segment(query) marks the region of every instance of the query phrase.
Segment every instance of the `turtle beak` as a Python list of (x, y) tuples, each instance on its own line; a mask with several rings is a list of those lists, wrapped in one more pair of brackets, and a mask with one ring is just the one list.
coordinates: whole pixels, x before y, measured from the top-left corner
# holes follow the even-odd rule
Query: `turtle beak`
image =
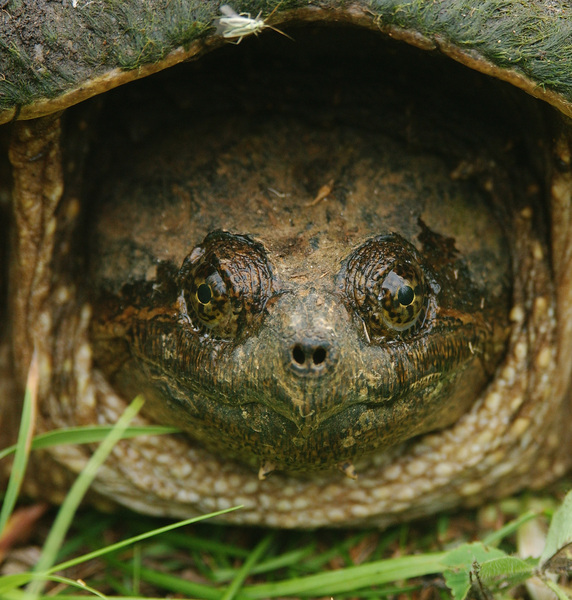
[(256, 352), (259, 356), (252, 359), (258, 362), (261, 353), (266, 356), (272, 355), (272, 370), (260, 369), (259, 387), (265, 390), (263, 403), (297, 425), (299, 430), (315, 430), (324, 420), (344, 409), (344, 403), (340, 401), (336, 390), (341, 390), (350, 373), (341, 367), (347, 348), (349, 336), (350, 318), (342, 303), (329, 292), (310, 288), (282, 295), (270, 309), (264, 339), (260, 339)]

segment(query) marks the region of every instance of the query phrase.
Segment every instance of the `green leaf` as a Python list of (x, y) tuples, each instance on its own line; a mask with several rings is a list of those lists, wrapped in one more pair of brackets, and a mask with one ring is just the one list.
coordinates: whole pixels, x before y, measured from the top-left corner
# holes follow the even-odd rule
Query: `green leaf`
[(466, 597), (471, 586), (471, 582), (469, 576), (469, 570), (448, 570), (444, 572), (445, 583), (451, 591), (453, 596), (456, 600), (461, 600)]
[(506, 557), (506, 553), (496, 548), (487, 546), (480, 542), (474, 542), (461, 545), (454, 549), (447, 552), (443, 560), (443, 564), (452, 568), (470, 568), (474, 562), (483, 563), (490, 560)]
[(524, 560), (520, 558), (511, 556), (505, 556), (480, 563), (479, 576), (481, 581), (487, 588), (491, 588), (492, 592), (505, 588), (516, 586), (532, 576), (537, 559)]
[(461, 600), (466, 597), (471, 587), (471, 573), (475, 564), (479, 565), (491, 560), (496, 559), (508, 558), (506, 554), (497, 548), (488, 547), (481, 543), (477, 542), (462, 545), (448, 552), (443, 560), (443, 564), (449, 568), (444, 573), (446, 585), (451, 589), (454, 598)]
[(541, 571), (564, 572), (572, 570), (572, 490), (566, 496), (562, 505), (554, 514), (548, 533), (545, 547), (540, 559)]

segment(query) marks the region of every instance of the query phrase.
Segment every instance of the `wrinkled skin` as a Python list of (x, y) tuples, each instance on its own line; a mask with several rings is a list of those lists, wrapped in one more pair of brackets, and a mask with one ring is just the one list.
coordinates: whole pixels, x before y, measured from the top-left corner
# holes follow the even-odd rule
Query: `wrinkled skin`
[[(421, 63), (413, 53), (400, 64), (380, 45), (369, 73), (353, 70), (361, 57), (353, 40), (335, 39), (339, 60), (305, 68), (304, 56), (329, 38), (298, 36), (299, 65), (277, 54), (264, 72), (242, 79), (254, 57), (241, 49), (194, 69), (111, 96), (102, 109), (97, 103), (67, 114), (62, 134), (57, 116), (15, 126), (10, 155), (14, 173), (15, 243), (12, 253), (12, 355), (18, 380), (23, 382), (34, 348), (39, 362), (39, 429), (115, 421), (129, 399), (143, 391), (147, 401), (141, 421), (177, 424), (185, 434), (123, 441), (93, 486), (98, 495), (148, 513), (183, 516), (240, 503), (246, 507), (228, 520), (287, 527), (362, 524), (384, 525), (460, 504), (469, 505), (528, 486), (539, 487), (566, 471), (570, 457), (566, 318), (569, 281), (564, 256), (567, 236), (562, 216), (569, 188), (567, 140), (539, 107), (519, 97), (521, 113), (496, 101), (497, 87), (480, 79), (468, 97), (458, 90), (471, 88), (444, 74), (441, 63)], [(27, 490), (58, 500), (73, 473), (85, 465), (90, 449), (66, 447), (39, 456)], [(417, 88), (421, 72), (436, 88)], [(550, 167), (555, 150), (561, 170)], [(524, 114), (529, 127), (517, 125)]]

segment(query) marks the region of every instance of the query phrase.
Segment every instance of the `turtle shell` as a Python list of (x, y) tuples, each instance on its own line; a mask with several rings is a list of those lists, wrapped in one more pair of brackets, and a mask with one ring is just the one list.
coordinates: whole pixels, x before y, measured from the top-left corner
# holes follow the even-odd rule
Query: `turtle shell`
[[(25, 2), (10, 0), (3, 5), (0, 27), (3, 53), (0, 57), (0, 123), (38, 117), (58, 111), (115, 87), (198, 57), (226, 41), (217, 33), (217, 21), (221, 16), (218, 2), (198, 0), (123, 2), (121, 7), (102, 1)], [(553, 105), (564, 115), (572, 116), (571, 56), (570, 52), (571, 8), (564, 2), (525, 5), (521, 3), (491, 2), (475, 8), (469, 2), (447, 1), (422, 7), (412, 2), (381, 0), (373, 2), (353, 2), (349, 8), (342, 2), (285, 0), (281, 2), (243, 2), (233, 7), (239, 14), (242, 10), (251, 17), (271, 15), (268, 25), (318, 22), (354, 25), (374, 30), (427, 51), (438, 51), (471, 68), (508, 82)]]
[[(184, 313), (202, 315), (188, 318), (198, 334), (217, 338), (211, 353), (225, 355), (227, 338), (259, 332), (260, 324), (222, 302), (210, 311), (212, 273), (201, 266), (204, 256), (225, 266), (217, 250), (230, 234), (212, 230), (209, 214), (227, 210), (222, 202), (201, 204), (177, 168), (177, 158), (152, 131), (176, 132), (186, 113), (201, 121), (194, 132), (213, 139), (211, 153), (223, 153), (229, 130), (255, 156), (287, 155), (289, 145), (259, 148), (260, 130), (295, 140), (298, 122), (320, 118), (321, 127), (345, 133), (349, 124), (384, 133), (385, 139), (414, 140), (415, 151), (442, 157), (452, 182), (476, 182), (494, 198), (494, 213), (507, 231), (507, 268), (513, 274), (509, 301), (497, 300), (506, 322), (492, 333), (467, 375), (458, 406), (423, 430), (404, 420), (387, 448), (374, 435), (363, 458), (337, 449), (326, 459), (308, 460), (314, 470), (295, 472), (279, 437), (268, 460), (232, 432), (220, 443), (211, 440), (224, 418), (199, 428), (198, 444), (180, 436), (135, 439), (118, 445), (107, 469), (94, 483), (94, 495), (149, 513), (184, 516), (241, 503), (247, 508), (225, 517), (231, 521), (289, 527), (362, 524), (385, 525), (457, 505), (471, 505), (527, 487), (541, 488), (566, 472), (571, 462), (572, 301), (571, 218), (572, 10), (564, 3), (459, 2), (325, 1), (241, 2), (223, 9), (218, 2), (183, 0), (112, 3), (101, 1), (32, 2), (9, 0), (0, 11), (0, 145), (9, 159), (0, 161), (0, 312), (9, 316), (0, 330), (0, 371), (4, 402), (0, 401), (0, 443), (9, 444), (19, 416), (19, 402), (33, 355), (38, 375), (38, 430), (116, 421), (134, 387), (111, 356), (128, 364), (134, 351), (125, 347), (127, 301), (156, 318), (158, 310), (145, 302), (159, 292)], [(333, 284), (346, 304), (373, 295), (349, 321), (365, 324), (359, 344), (388, 338), (391, 345), (438, 311), (430, 302), (415, 304), (418, 294), (442, 289), (437, 266), (397, 271), (416, 283), (386, 298), (386, 314), (369, 307), (380, 291), (361, 282), (365, 254), (377, 252), (375, 244), (402, 240), (400, 232), (361, 241), (344, 231), (348, 252), (335, 258), (342, 267)], [(28, 492), (57, 501), (91, 454), (88, 448), (65, 447), (40, 453), (27, 483)], [(151, 183), (160, 190), (164, 180), (145, 176), (163, 170), (170, 173), (170, 190), (200, 222), (194, 244), (179, 242), (180, 271), (175, 274), (160, 245), (172, 233), (153, 230), (153, 222), (178, 230), (180, 214), (142, 194)], [(257, 291), (248, 307), (261, 313), (280, 310), (283, 291), (272, 279), (281, 266), (266, 264), (264, 244), (249, 231), (236, 231), (232, 248), (254, 253), (263, 266)], [(449, 238), (433, 234), (434, 207), (411, 225), (420, 231), (418, 247), (409, 247), (408, 267), (416, 261), (426, 243), (437, 246), (445, 281), (460, 280)], [(303, 340), (295, 343), (290, 367), (309, 380), (333, 354), (325, 341), (317, 349)], [(310, 202), (288, 208), (292, 218), (319, 205), (332, 191), (327, 151), (313, 166)], [(144, 421), (174, 422), (159, 393), (145, 382), (158, 377), (147, 361), (134, 380), (152, 400)], [(154, 249), (147, 256), (144, 243), (129, 241), (112, 255), (107, 249), (118, 242), (107, 233), (120, 221)], [(122, 287), (119, 305), (86, 291), (84, 283), (94, 275), (104, 282), (106, 293)], [(480, 232), (472, 237), (486, 240), (487, 228), (474, 213), (456, 228)], [(206, 161), (198, 179), (215, 190), (219, 173)], [(201, 166), (202, 148), (184, 133), (191, 161)], [(152, 342), (130, 330), (136, 352), (153, 352)], [(140, 197), (136, 215), (125, 212), (121, 194)], [(252, 413), (247, 420), (277, 436), (262, 413)], [(335, 148), (331, 137), (309, 138), (308, 147)], [(476, 278), (496, 289), (502, 277), (483, 271)], [(142, 284), (113, 277), (125, 270), (140, 271)], [(357, 428), (340, 445), (347, 449), (367, 429)], [(466, 303), (448, 310), (466, 325)], [(276, 128), (270, 117), (276, 112), (294, 119)], [(474, 333), (463, 350), (469, 357), (482, 334)], [(359, 155), (361, 142), (344, 133), (344, 142)], [(281, 257), (288, 244), (269, 243), (265, 247)], [(340, 159), (338, 172), (350, 172), (353, 164)], [(465, 399), (470, 387), (479, 387), (478, 398)], [(297, 407), (303, 421), (314, 407)], [(500, 240), (493, 262), (503, 262)], [(313, 287), (305, 299), (318, 306)], [(331, 438), (320, 437), (311, 448), (315, 450)], [(399, 325), (387, 336), (387, 320)], [(246, 189), (251, 180), (232, 179)], [(245, 199), (240, 208), (256, 211)], [(138, 176), (129, 162), (142, 165)], [(456, 192), (439, 188), (447, 199)], [(238, 150), (229, 164), (242, 160)], [(362, 424), (369, 415), (355, 413)], [(322, 243), (313, 235), (307, 245)]]

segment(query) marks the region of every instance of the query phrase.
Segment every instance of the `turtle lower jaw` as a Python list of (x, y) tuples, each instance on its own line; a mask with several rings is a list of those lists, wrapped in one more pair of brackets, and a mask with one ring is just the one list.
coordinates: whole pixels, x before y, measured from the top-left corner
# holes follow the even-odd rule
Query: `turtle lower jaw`
[(466, 369), (459, 374), (437, 383), (433, 382), (424, 390), (416, 389), (414, 394), (391, 397), (368, 395), (362, 390), (362, 396), (330, 391), (329, 397), (325, 387), (311, 399), (315, 406), (326, 402), (334, 408), (329, 411), (298, 410), (294, 419), (289, 411), (277, 410), (288, 398), (284, 389), (282, 401), (254, 387), (244, 386), (241, 392), (208, 394), (156, 371), (149, 364), (137, 367), (126, 363), (125, 369), (116, 374), (112, 383), (127, 396), (142, 392), (146, 399), (145, 412), (156, 422), (177, 426), (192, 439), (217, 455), (246, 464), (262, 473), (277, 470), (299, 473), (339, 467), (368, 454), (382, 453), (414, 436), (450, 425), (462, 415), (474, 400), (473, 396), (456, 401), (454, 410), (439, 408), (439, 397), (456, 392), (459, 381), (468, 382), (472, 394), (484, 384), (477, 369)]

